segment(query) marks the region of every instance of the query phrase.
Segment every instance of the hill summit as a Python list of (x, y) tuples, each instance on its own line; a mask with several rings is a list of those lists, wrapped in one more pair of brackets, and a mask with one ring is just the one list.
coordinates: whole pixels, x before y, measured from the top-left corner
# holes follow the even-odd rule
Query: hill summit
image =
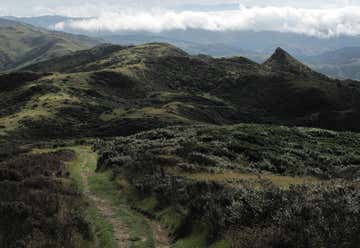
[(307, 75), (312, 74), (318, 74), (310, 68), (302, 63), (296, 59), (283, 49), (279, 47), (278, 47), (273, 54), (263, 65), (265, 68), (270, 70), (274, 72), (288, 72), (298, 74), (303, 74)]

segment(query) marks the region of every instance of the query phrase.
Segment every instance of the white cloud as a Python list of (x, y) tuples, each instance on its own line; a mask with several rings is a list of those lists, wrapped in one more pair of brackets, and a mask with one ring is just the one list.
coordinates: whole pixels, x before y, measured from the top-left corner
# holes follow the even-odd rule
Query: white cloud
[(91, 31), (108, 31), (112, 32), (123, 31), (144, 31), (157, 32), (175, 29), (202, 29), (215, 31), (234, 30), (246, 30), (291, 32), (304, 34), (321, 37), (330, 37), (344, 35), (360, 35), (360, 6), (348, 6), (344, 4), (344, 7), (336, 8), (304, 8), (271, 6), (263, 7), (246, 7), (241, 4), (239, 10), (206, 12), (196, 11), (152, 10), (126, 10), (104, 11), (98, 14), (95, 18), (58, 23), (55, 28), (61, 30), (70, 28)]
[(5, 14), (6, 12), (6, 10), (5, 9), (0, 7), (0, 16)]
[(275, 6), (279, 7), (290, 6), (296, 8), (334, 8), (343, 7), (347, 5), (356, 6), (360, 6), (360, 0), (195, 0), (111, 0), (27, 0), (0, 0), (0, 8), (6, 9), (5, 15), (26, 16), (35, 16), (49, 14), (53, 14), (79, 16), (98, 16), (98, 13), (103, 11), (110, 10), (127, 8), (142, 9), (148, 9), (153, 7), (170, 9), (201, 10), (202, 5), (206, 9), (212, 9), (213, 6), (216, 10), (216, 5), (220, 5), (219, 11), (222, 5), (232, 5), (236, 6), (237, 3), (249, 6)]

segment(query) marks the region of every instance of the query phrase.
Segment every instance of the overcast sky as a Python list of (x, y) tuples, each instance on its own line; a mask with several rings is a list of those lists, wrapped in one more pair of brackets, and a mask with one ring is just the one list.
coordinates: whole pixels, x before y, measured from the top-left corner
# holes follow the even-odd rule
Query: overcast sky
[[(52, 14), (56, 13), (64, 15), (76, 14), (77, 12), (82, 15), (87, 13), (90, 15), (96, 12), (118, 8), (141, 8), (148, 9), (149, 7), (156, 8), (178, 9), (185, 10), (195, 10), (199, 11), (204, 10), (215, 10), (218, 6), (220, 11), (224, 8), (234, 7), (240, 4), (247, 6), (274, 6), (302, 8), (335, 8), (353, 5), (360, 6), (360, 0), (270, 0), (195, 0), (134, 0), (85, 0), (0, 0), (0, 10), (2, 15), (31, 16), (36, 15)], [(196, 5), (192, 4), (196, 1)]]
[(73, 28), (91, 31), (103, 30), (116, 32), (121, 31), (147, 31), (158, 32), (166, 30), (177, 29), (197, 28), (211, 30), (264, 30), (302, 33), (310, 35), (324, 37), (344, 35), (360, 35), (360, 0), (270, 0), (197, 0), (195, 5), (189, 0), (81, 0), (0, 0), (0, 15), (28, 16), (51, 15), (61, 15), (81, 17), (93, 17), (85, 20), (59, 23), (54, 28), (61, 30), (68, 28)]

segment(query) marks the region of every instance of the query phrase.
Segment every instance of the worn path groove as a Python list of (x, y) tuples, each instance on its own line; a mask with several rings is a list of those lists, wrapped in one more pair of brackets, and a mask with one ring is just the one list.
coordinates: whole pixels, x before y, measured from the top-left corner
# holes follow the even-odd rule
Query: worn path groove
[(120, 248), (126, 248), (130, 247), (129, 242), (130, 237), (127, 231), (127, 228), (123, 225), (121, 221), (116, 215), (116, 210), (108, 200), (97, 196), (91, 192), (89, 184), (89, 178), (93, 173), (87, 165), (88, 161), (89, 160), (85, 160), (81, 166), (81, 176), (83, 181), (84, 193), (87, 197), (91, 199), (95, 206), (113, 227), (115, 237), (117, 242), (117, 246)]
[[(133, 247), (131, 244), (129, 230), (124, 224), (116, 213), (119, 206), (114, 206), (111, 201), (103, 197), (101, 197), (92, 192), (90, 188), (89, 178), (94, 175), (95, 171), (94, 171), (88, 166), (89, 160), (89, 156), (79, 165), (81, 166), (80, 171), (84, 195), (92, 201), (94, 205), (112, 226), (113, 228), (115, 238), (117, 243), (117, 247), (122, 248), (128, 248)], [(144, 216), (144, 217), (148, 222), (152, 230), (155, 244), (155, 248), (171, 248), (170, 239), (166, 230), (157, 222), (149, 219)]]

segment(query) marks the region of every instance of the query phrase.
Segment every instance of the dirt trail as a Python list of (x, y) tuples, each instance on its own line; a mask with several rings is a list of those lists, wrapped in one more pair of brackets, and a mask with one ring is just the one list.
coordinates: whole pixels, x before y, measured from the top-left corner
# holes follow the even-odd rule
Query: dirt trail
[(116, 210), (108, 200), (100, 198), (93, 194), (90, 190), (88, 179), (94, 172), (90, 171), (87, 165), (88, 161), (86, 160), (81, 166), (81, 175), (83, 182), (84, 194), (92, 200), (95, 206), (101, 213), (109, 222), (113, 227), (115, 237), (117, 242), (117, 246), (120, 248), (130, 248), (129, 239), (130, 237), (126, 229), (122, 223), (116, 215)]
[[(81, 165), (81, 170), (80, 172), (82, 180), (83, 186), (83, 193), (89, 198), (93, 201), (94, 205), (101, 213), (113, 227), (115, 237), (119, 248), (129, 248), (131, 245), (130, 236), (128, 231), (121, 221), (116, 215), (116, 210), (109, 200), (97, 196), (91, 192), (89, 184), (89, 179), (95, 172), (91, 170), (88, 166), (88, 158)], [(147, 220), (152, 230), (155, 244), (155, 248), (171, 248), (171, 241), (168, 233), (166, 229), (164, 228), (157, 222), (147, 218), (144, 216)]]
[(167, 230), (162, 227), (159, 223), (151, 220), (148, 221), (150, 221), (151, 229), (152, 227), (155, 243), (155, 247), (158, 248), (170, 248), (171, 246), (171, 242)]

